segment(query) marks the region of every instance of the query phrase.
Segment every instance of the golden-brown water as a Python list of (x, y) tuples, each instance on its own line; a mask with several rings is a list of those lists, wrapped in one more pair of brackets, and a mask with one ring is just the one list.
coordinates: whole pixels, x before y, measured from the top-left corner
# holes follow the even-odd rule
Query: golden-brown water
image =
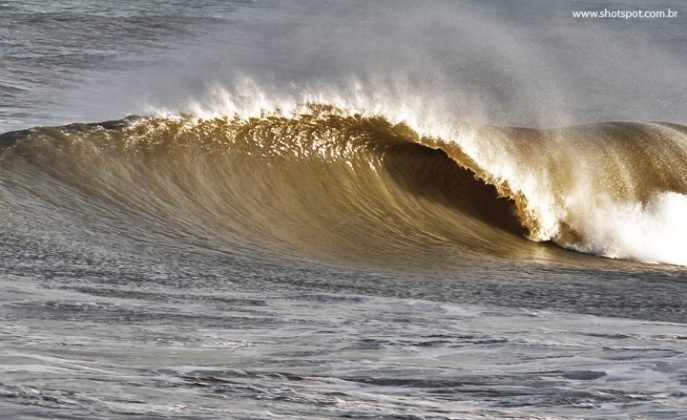
[[(595, 255), (678, 264), (687, 263), (683, 215), (687, 205), (687, 146), (685, 127), (665, 124), (612, 123), (543, 130), (489, 127), (464, 127), (457, 138), (423, 137), (404, 124), (393, 124), (382, 116), (363, 116), (325, 105), (309, 105), (290, 115), (274, 113), (255, 118), (196, 119), (191, 117), (157, 118), (131, 118), (117, 122), (36, 129), (3, 135), (2, 181), (6, 191), (18, 190), (59, 211), (76, 211), (88, 220), (124, 218), (127, 225), (140, 223), (142, 236), (154, 232), (170, 239), (193, 240), (219, 250), (248, 250), (286, 255), (300, 259), (389, 268), (447, 270), (470, 266), (477, 260), (533, 261), (580, 266), (611, 264), (561, 249), (574, 249)], [(2, 203), (8, 213), (17, 213), (10, 195)]]

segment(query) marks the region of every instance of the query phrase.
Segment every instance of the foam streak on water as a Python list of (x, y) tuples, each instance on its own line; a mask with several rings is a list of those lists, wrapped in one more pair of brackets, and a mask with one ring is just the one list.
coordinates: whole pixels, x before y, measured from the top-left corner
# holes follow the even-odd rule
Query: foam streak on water
[[(684, 11), (661, 0), (650, 3), (653, 9), (678, 9), (678, 19), (612, 20), (572, 19), (570, 11), (611, 6), (565, 1), (436, 1), (432, 2), (153, 0), (131, 2), (26, 0), (0, 2), (0, 414), (10, 418), (374, 418), (403, 419), (580, 418), (687, 418), (687, 275), (687, 108), (687, 36)], [(636, 3), (620, 1), (612, 7), (636, 9)]]
[[(58, 279), (33, 283), (17, 276), (4, 279), (3, 289), (15, 290), (3, 304), (2, 394), (4, 410), (18, 414), (71, 416), (91, 412), (109, 416), (117, 415), (281, 418), (285, 416), (332, 417), (341, 415), (388, 417), (400, 416), (477, 418), (484, 417), (519, 417), (534, 413), (556, 417), (578, 417), (582, 412), (606, 418), (621, 413), (675, 418), (687, 408), (687, 398), (680, 392), (685, 363), (683, 325), (490, 306), (458, 305), (427, 300), (336, 293), (300, 287), (284, 289), (284, 283), (307, 281), (318, 282), (317, 278), (280, 279), (279, 284), (250, 281), (230, 276), (215, 280), (211, 287), (177, 285), (160, 271), (157, 281), (148, 278), (145, 286), (130, 284), (99, 285), (85, 275), (79, 286)], [(365, 281), (394, 281), (389, 279), (360, 277)]]

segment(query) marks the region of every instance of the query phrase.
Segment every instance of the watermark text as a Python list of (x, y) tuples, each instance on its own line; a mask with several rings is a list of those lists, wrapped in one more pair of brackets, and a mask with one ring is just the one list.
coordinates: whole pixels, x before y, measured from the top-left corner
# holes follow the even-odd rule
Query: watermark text
[(605, 8), (602, 10), (582, 10), (572, 11), (572, 17), (575, 18), (600, 19), (623, 19), (627, 20), (632, 19), (646, 19), (669, 18), (676, 18), (678, 14), (678, 10), (673, 10), (669, 8), (666, 10), (644, 10), (640, 9), (632, 10), (610, 10)]

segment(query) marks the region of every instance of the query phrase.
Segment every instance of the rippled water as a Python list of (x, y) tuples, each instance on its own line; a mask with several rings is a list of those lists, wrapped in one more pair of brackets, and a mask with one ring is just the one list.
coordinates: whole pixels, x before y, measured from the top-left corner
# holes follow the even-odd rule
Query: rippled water
[[(591, 121), (658, 120), (684, 125), (685, 22), (571, 22), (568, 12), (600, 5), (535, 2), (526, 4), (464, 3), (144, 1), (117, 3), (100, 1), (0, 2), (0, 132), (32, 130), (0, 135), (0, 413), (9, 418), (333, 418), (687, 418), (687, 279), (683, 265), (645, 264), (642, 256), (667, 254), (682, 262), (680, 200), (638, 209), (654, 216), (646, 226), (626, 226), (630, 236), (617, 237), (614, 228), (627, 220), (613, 214), (600, 221), (562, 216), (571, 235), (532, 243), (513, 228), (507, 201), (470, 173), (485, 162), (507, 175), (506, 159), (489, 159), (488, 153), (459, 168), (448, 154), (405, 144), (415, 131), (380, 117), (407, 122), (412, 129), (454, 141), (453, 120), (519, 126), (559, 126)], [(574, 143), (584, 128), (565, 131), (582, 160), (575, 168), (583, 181), (587, 170), (605, 174), (600, 155), (618, 167), (603, 185), (619, 196), (647, 195), (638, 186), (679, 194), (687, 178), (678, 158), (684, 143), (677, 125), (605, 124), (615, 142), (594, 153), (594, 138)], [(314, 100), (372, 114), (348, 116), (362, 125), (322, 127), (303, 117), (282, 120), (261, 111)], [(180, 134), (162, 138), (138, 119), (118, 120), (134, 113), (160, 115), (163, 130), (178, 124)], [(239, 138), (262, 139), (261, 148), (218, 149), (217, 140)], [(556, 196), (556, 209), (567, 209), (577, 185), (560, 171), (566, 197)], [(241, 115), (247, 122), (200, 123), (178, 112), (200, 117)], [(360, 158), (359, 139), (370, 156), (380, 140), (393, 149), (372, 160)], [(640, 157), (660, 146), (664, 133), (673, 133), (665, 156)], [(638, 261), (601, 258), (627, 246), (644, 252), (626, 254)], [(513, 156), (545, 156), (520, 150), (517, 135), (505, 149)], [(558, 248), (581, 238), (599, 246), (577, 247), (586, 254)], [(34, 127), (106, 120), (116, 122), (51, 129)], [(591, 38), (608, 42), (604, 50), (588, 50)], [(327, 136), (354, 138), (331, 149)], [(597, 237), (578, 226), (605, 228)], [(630, 173), (623, 152), (634, 155)], [(139, 136), (122, 134), (131, 123)], [(678, 6), (653, 1), (655, 9)], [(173, 146), (157, 156), (165, 140)]]
[(663, 275), (628, 276), (609, 273), (601, 285), (584, 272), (562, 274), (553, 270), (512, 274), (512, 279), (461, 279), (395, 276), (290, 264), (241, 261), (232, 258), (157, 250), (149, 256), (121, 256), (108, 261), (92, 256), (29, 251), (19, 257), (14, 249), (3, 249), (2, 402), (5, 413), (41, 416), (143, 415), (147, 416), (258, 417), (304, 416), (309, 417), (516, 417), (535, 414), (559, 417), (616, 417), (642, 415), (657, 418), (678, 418), (685, 409), (685, 331), (680, 281)]

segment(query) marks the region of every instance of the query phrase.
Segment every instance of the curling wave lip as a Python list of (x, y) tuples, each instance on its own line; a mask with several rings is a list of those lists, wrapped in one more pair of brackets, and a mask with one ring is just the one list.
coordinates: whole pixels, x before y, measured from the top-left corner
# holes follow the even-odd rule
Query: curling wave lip
[(55, 207), (55, 218), (70, 212), (79, 214), (97, 230), (139, 234), (142, 239), (190, 242), (219, 250), (254, 253), (271, 252), (300, 258), (370, 265), (437, 266), (469, 266), (483, 259), (530, 260), (589, 263), (587, 258), (536, 242), (551, 242), (565, 248), (595, 255), (648, 262), (687, 265), (687, 228), (682, 221), (687, 205), (685, 126), (653, 123), (606, 123), (555, 129), (508, 128), (483, 126), (460, 133), (455, 139), (421, 136), (404, 124), (393, 124), (383, 116), (363, 116), (326, 104), (312, 104), (289, 116), (265, 112), (261, 117), (200, 119), (182, 115), (170, 118), (138, 117), (103, 123), (38, 128), (0, 135), (2, 202), (6, 214), (25, 212), (27, 196), (36, 208)]

